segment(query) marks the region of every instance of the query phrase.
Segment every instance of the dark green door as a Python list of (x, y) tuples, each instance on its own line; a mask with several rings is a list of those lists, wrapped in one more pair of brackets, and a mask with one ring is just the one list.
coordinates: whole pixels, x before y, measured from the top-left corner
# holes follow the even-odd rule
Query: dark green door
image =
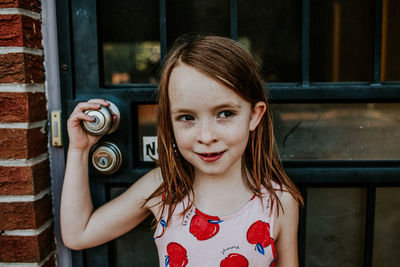
[[(121, 168), (113, 175), (104, 175), (90, 168), (90, 180), (93, 200), (97, 206), (115, 197), (154, 166), (149, 156), (156, 156), (155, 121), (155, 91), (157, 86), (160, 63), (175, 39), (181, 34), (193, 32), (209, 33), (229, 37), (238, 41), (255, 56), (261, 66), (273, 111), (277, 143), (286, 170), (302, 191), (307, 204), (301, 209), (299, 233), (299, 257), (301, 266), (395, 266), (399, 260), (400, 216), (397, 208), (400, 204), (400, 120), (400, 64), (400, 40), (398, 32), (400, 4), (394, 0), (337, 0), (333, 1), (303, 0), (240, 1), (234, 0), (211, 1), (153, 0), (116, 1), (106, 0), (62, 0), (57, 2), (62, 94), (65, 119), (79, 101), (101, 97), (113, 102), (121, 111), (121, 122), (117, 131), (103, 137), (102, 141), (112, 142), (120, 149), (123, 158)], [(158, 257), (153, 242), (151, 217), (137, 228), (114, 241), (98, 247), (73, 253), (74, 266), (158, 266)]]

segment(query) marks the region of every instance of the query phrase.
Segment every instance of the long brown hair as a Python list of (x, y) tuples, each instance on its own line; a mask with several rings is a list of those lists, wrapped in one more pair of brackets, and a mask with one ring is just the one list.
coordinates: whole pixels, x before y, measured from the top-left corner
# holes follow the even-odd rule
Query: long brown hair
[[(168, 88), (171, 71), (181, 62), (191, 66), (217, 80), (238, 94), (253, 106), (261, 100), (267, 104), (266, 112), (255, 130), (250, 132), (248, 144), (242, 157), (242, 175), (252, 192), (258, 197), (262, 197), (261, 187), (265, 187), (272, 195), (273, 199), (278, 199), (278, 206), (283, 208), (271, 183), (274, 181), (291, 194), (299, 203), (303, 203), (301, 194), (285, 172), (279, 160), (276, 148), (270, 111), (258, 66), (251, 55), (236, 42), (230, 39), (216, 36), (191, 36), (182, 37), (176, 41), (164, 63), (158, 90), (158, 162), (164, 182), (147, 200), (162, 196), (161, 210), (162, 214), (168, 209), (167, 225), (169, 223), (176, 205), (184, 199), (189, 193), (194, 196), (193, 188), (194, 170), (192, 165), (184, 159), (175, 146), (175, 142), (170, 113), (170, 103), (168, 95)], [(184, 209), (183, 213), (187, 212), (191, 207), (190, 203)]]

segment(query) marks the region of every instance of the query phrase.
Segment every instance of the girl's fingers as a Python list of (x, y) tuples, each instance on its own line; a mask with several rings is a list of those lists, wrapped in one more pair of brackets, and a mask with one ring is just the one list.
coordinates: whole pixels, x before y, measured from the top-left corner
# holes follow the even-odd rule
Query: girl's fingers
[(93, 117), (88, 115), (88, 114), (81, 112), (76, 114), (78, 119), (81, 120), (89, 121), (93, 121), (96, 119)]
[(82, 112), (76, 112), (72, 114), (71, 115), (68, 121), (74, 126), (79, 125), (81, 121), (94, 121), (94, 118), (90, 116), (89, 115)]
[(81, 102), (80, 104), (79, 102), (75, 108), (72, 113), (79, 112), (83, 112), (87, 110), (97, 110), (101, 108), (101, 104), (92, 102)]
[(107, 107), (110, 105), (109, 102), (105, 101), (107, 100), (101, 99), (91, 99), (87, 101), (90, 103), (97, 103)]
[[(106, 100), (102, 99), (91, 99), (86, 102), (81, 102), (77, 104), (77, 105), (71, 114), (69, 118), (69, 121), (75, 126), (83, 120), (88, 121), (94, 121), (94, 118), (84, 113), (85, 111), (90, 110), (97, 110), (101, 108), (101, 106), (105, 106), (107, 107), (110, 105)], [(113, 115), (113, 120), (115, 120), (117, 116)]]

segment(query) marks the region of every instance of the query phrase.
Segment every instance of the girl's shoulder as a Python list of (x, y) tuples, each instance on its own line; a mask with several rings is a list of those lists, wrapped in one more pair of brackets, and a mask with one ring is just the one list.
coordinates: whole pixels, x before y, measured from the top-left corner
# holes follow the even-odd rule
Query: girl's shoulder
[[(288, 208), (288, 210), (292, 210), (294, 208), (298, 209), (299, 205), (298, 202), (295, 198), (289, 191), (286, 187), (285, 185), (281, 185), (274, 181), (272, 181), (272, 187), (276, 195), (277, 200), (278, 199), (282, 206), (281, 207), (284, 213)], [(271, 192), (267, 192), (269, 193), (267, 194), (272, 196)], [(279, 213), (281, 213), (281, 209)]]
[(278, 198), (280, 205), (278, 205), (277, 200), (275, 205), (279, 206), (279, 212), (276, 213), (276, 226), (275, 230), (277, 239), (280, 234), (280, 232), (285, 231), (289, 229), (297, 231), (298, 220), (299, 214), (299, 203), (291, 193), (283, 185), (282, 188), (276, 190), (276, 197)]

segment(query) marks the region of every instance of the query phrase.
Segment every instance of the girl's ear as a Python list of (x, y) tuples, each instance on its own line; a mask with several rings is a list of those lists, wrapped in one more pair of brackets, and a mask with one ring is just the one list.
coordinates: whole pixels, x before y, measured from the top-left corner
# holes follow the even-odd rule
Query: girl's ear
[(251, 131), (255, 130), (263, 116), (266, 110), (266, 103), (261, 101), (259, 102), (257, 102), (254, 107), (251, 114), (249, 126), (249, 130)]

